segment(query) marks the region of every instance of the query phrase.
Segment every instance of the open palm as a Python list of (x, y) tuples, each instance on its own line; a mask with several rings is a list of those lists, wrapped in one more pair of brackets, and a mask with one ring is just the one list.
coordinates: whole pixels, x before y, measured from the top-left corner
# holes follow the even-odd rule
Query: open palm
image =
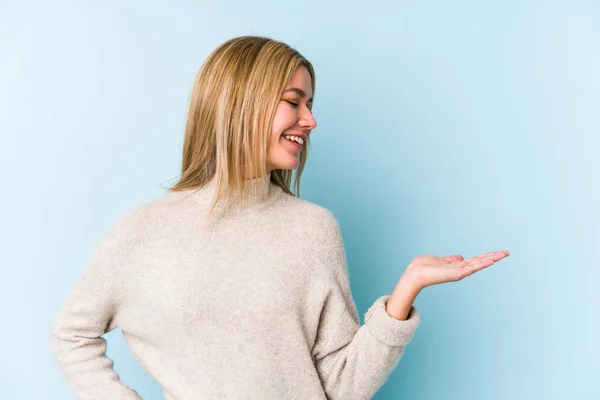
[(460, 255), (453, 255), (442, 257), (441, 258), (434, 255), (423, 255), (415, 257), (406, 270), (416, 279), (420, 288), (441, 283), (457, 281), (493, 264), (498, 261), (510, 255), (509, 251), (503, 250), (486, 253), (465, 259)]

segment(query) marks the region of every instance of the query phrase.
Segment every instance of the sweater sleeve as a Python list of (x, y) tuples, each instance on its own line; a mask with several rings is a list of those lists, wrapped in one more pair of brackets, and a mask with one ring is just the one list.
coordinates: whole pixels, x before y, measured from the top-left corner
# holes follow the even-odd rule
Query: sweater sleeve
[(318, 257), (325, 270), (329, 272), (330, 282), (321, 313), (316, 340), (312, 352), (316, 362), (317, 370), (328, 398), (332, 400), (340, 399), (365, 400), (371, 399), (387, 379), (401, 358), (404, 348), (410, 341), (420, 322), (419, 311), (412, 305), (406, 320), (399, 320), (392, 317), (386, 312), (386, 303), (391, 295), (384, 295), (376, 299), (365, 315), (365, 322), (361, 327), (357, 309), (350, 290), (349, 275), (343, 241), (339, 225), (331, 213), (328, 213), (325, 246)]
[(113, 368), (113, 360), (106, 356), (107, 342), (101, 335), (116, 328), (115, 315), (118, 308), (118, 286), (121, 279), (117, 272), (121, 266), (119, 261), (129, 248), (127, 231), (129, 223), (124, 215), (97, 244), (87, 266), (77, 280), (54, 318), (50, 334), (50, 343), (54, 356), (67, 383), (78, 397), (85, 400), (115, 399), (124, 400), (141, 400), (139, 394), (122, 383), (117, 373)]

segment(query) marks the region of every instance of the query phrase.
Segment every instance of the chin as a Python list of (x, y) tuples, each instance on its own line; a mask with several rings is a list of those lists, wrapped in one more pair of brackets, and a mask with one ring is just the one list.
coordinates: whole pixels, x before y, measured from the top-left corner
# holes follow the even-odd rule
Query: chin
[(271, 164), (273, 165), (273, 169), (285, 170), (289, 170), (298, 168), (300, 164), (300, 162), (297, 158), (295, 159), (291, 158), (293, 159), (287, 160), (279, 160), (278, 162)]
[(296, 169), (299, 167), (299, 163), (294, 163), (296, 164), (284, 164), (276, 166), (275, 169), (284, 170), (291, 170)]

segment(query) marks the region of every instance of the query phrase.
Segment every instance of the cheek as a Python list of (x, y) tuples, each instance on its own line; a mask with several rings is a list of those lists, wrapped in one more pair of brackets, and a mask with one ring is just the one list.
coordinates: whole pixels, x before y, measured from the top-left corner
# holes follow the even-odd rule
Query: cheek
[(282, 132), (291, 127), (295, 124), (296, 120), (295, 113), (288, 108), (286, 109), (285, 105), (280, 105), (276, 111), (273, 121), (273, 135), (279, 136)]

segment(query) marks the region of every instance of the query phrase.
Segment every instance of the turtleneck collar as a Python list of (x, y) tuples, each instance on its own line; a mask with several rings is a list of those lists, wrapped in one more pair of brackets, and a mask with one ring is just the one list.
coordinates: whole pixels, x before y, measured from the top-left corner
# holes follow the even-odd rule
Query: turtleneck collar
[[(276, 185), (270, 181), (271, 177), (271, 171), (260, 177), (243, 180), (243, 189), (248, 195), (247, 200), (247, 204), (254, 204), (266, 201)], [(212, 201), (216, 191), (217, 181), (215, 175), (208, 181), (206, 185), (201, 188), (193, 195), (196, 200), (201, 202)], [(237, 196), (234, 201), (240, 201)]]

